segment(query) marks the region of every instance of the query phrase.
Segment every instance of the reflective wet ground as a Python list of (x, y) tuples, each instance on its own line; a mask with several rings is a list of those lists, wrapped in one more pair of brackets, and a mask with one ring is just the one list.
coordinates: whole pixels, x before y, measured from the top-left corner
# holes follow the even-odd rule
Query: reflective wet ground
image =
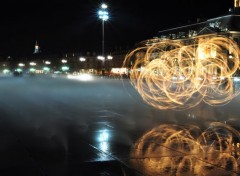
[(120, 80), (96, 78), (90, 81), (70, 80), (66, 78), (50, 77), (10, 77), (0, 78), (0, 175), (56, 175), (60, 176), (65, 175), (195, 175), (239, 175), (239, 156), (240, 152), (239, 131), (239, 96), (230, 103), (220, 107), (214, 107), (202, 104), (186, 111), (157, 110), (145, 104), (127, 80)]

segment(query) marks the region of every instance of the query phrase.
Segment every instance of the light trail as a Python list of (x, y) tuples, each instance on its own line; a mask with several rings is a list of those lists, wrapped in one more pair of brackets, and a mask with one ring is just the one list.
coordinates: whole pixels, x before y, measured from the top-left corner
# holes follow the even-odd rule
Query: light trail
[(139, 169), (146, 175), (189, 175), (216, 175), (216, 173), (223, 175), (237, 176), (239, 172), (239, 159), (240, 161), (239, 151), (240, 147), (239, 132), (233, 128), (225, 124), (219, 123), (211, 123), (209, 128), (203, 131), (196, 126), (193, 125), (183, 126), (168, 124), (163, 124), (146, 133), (136, 142), (131, 151), (131, 162), (134, 167)]
[(236, 73), (240, 73), (239, 68), (239, 57), (240, 51), (238, 45), (232, 39), (221, 36), (205, 38), (195, 38), (194, 41), (198, 41), (187, 45), (181, 40), (165, 40), (152, 44), (152, 45), (140, 47), (130, 52), (126, 57), (123, 66), (129, 68), (130, 72), (130, 79), (131, 83), (136, 89), (146, 103), (158, 109), (168, 109), (181, 110), (188, 109), (197, 105), (203, 101), (208, 104), (214, 106), (224, 105), (228, 103), (239, 94), (239, 90), (234, 88), (233, 78)]

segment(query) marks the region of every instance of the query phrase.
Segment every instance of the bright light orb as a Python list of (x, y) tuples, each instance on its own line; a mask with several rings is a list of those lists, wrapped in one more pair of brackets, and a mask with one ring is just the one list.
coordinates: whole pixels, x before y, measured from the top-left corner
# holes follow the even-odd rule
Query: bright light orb
[(28, 63), (32, 66), (36, 66), (36, 64), (37, 63), (33, 62)]
[(103, 56), (97, 56), (97, 59), (100, 60), (104, 61), (105, 59), (105, 57)]
[(104, 3), (102, 4), (101, 5), (102, 10), (103, 9), (107, 9), (109, 7)]
[(18, 66), (23, 67), (26, 65), (22, 63), (19, 63)]
[(109, 19), (109, 14), (107, 10), (106, 10), (108, 6), (104, 3), (101, 5), (101, 9), (98, 11), (98, 15), (101, 20), (106, 21)]
[(82, 62), (86, 61), (86, 59), (82, 57), (79, 58), (80, 62)]
[(108, 60), (112, 60), (114, 58), (112, 56), (108, 55), (107, 58)]
[(91, 74), (83, 73), (84, 74), (76, 75), (68, 75), (67, 77), (68, 79), (72, 79), (82, 81), (92, 81), (93, 80), (93, 76)]
[(63, 63), (67, 63), (67, 60), (63, 59), (60, 61)]

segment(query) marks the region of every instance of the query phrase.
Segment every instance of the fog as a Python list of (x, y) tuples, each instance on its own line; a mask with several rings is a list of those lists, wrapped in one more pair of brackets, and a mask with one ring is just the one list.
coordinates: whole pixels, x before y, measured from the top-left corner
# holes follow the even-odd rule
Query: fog
[(99, 78), (95, 78), (91, 81), (67, 80), (69, 79), (47, 76), (38, 76), (32, 77), (25, 76), (21, 77), (10, 77), (0, 78), (0, 149), (2, 155), (10, 160), (0, 159), (3, 164), (0, 169), (13, 168), (17, 168), (24, 172), (30, 168), (31, 174), (36, 172), (42, 175), (64, 175), (71, 172), (76, 173), (82, 173), (76, 169), (80, 163), (88, 161), (103, 161), (118, 160), (127, 165), (130, 157), (130, 150), (136, 141), (146, 132), (162, 124), (192, 125), (196, 125), (205, 130), (211, 122), (220, 122), (234, 126), (234, 128), (238, 128), (239, 121), (238, 114), (239, 113), (238, 106), (239, 99), (238, 97), (225, 106), (219, 107), (213, 107), (203, 103), (191, 109), (183, 111), (163, 110), (157, 110), (144, 103), (136, 91), (129, 82), (129, 80), (119, 80)]

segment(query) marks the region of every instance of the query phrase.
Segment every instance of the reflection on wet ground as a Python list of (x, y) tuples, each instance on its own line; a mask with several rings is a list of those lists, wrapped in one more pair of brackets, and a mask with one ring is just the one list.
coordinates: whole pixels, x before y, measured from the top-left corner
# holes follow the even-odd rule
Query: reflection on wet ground
[(129, 176), (144, 175), (237, 175), (239, 171), (239, 131), (240, 127), (239, 118), (239, 96), (225, 106), (213, 107), (202, 103), (195, 107), (184, 111), (158, 110), (145, 104), (126, 79), (124, 85), (118, 80), (95, 79), (88, 82), (75, 81), (59, 78), (40, 77), (30, 78), (22, 77), (18, 79), (7, 78), (1, 81), (0, 90), (0, 175), (20, 175), (31, 176), (46, 175), (69, 176), (82, 175), (86, 176), (97, 175)]
[(189, 175), (239, 175), (240, 157), (240, 138), (239, 133), (237, 130), (226, 124), (214, 122), (209, 124), (208, 129), (202, 129), (195, 125), (187, 125), (165, 124), (160, 125), (145, 133), (135, 144), (131, 151), (130, 159), (133, 167), (138, 169), (142, 173), (148, 175), (180, 175), (184, 176)]

